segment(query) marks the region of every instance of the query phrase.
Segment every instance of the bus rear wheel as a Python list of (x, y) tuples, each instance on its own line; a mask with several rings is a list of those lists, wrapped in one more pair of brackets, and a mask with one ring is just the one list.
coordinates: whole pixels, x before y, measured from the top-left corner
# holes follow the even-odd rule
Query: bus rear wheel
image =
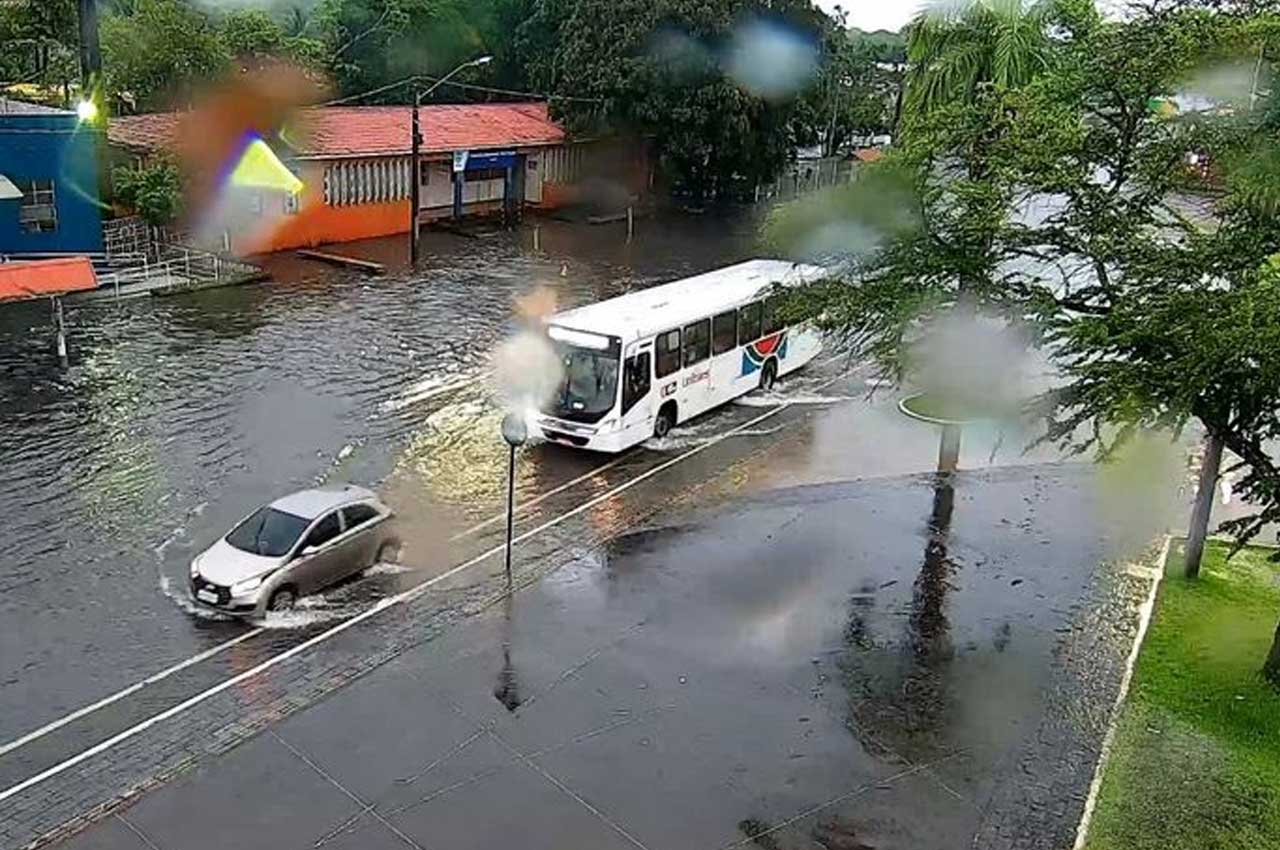
[(665, 438), (676, 424), (676, 417), (677, 411), (675, 405), (669, 403), (660, 410), (655, 421), (654, 428), (654, 437), (660, 439)]
[(777, 380), (777, 361), (770, 359), (764, 366), (761, 373), (759, 388), (762, 391), (767, 392), (773, 389)]

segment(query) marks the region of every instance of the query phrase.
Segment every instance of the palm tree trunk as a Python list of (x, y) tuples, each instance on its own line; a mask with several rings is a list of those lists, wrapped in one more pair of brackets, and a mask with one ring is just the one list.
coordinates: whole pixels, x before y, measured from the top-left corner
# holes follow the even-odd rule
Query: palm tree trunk
[(1214, 494), (1220, 469), (1223, 446), (1221, 438), (1210, 432), (1205, 441), (1205, 451), (1200, 470), (1196, 496), (1190, 520), (1184, 556), (1184, 576), (1191, 579), (1198, 577), (1214, 499)]

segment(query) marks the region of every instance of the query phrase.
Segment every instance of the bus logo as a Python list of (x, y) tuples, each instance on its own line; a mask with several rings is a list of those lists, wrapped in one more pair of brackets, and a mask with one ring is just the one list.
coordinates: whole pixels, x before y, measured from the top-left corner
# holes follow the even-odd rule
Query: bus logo
[(741, 375), (749, 375), (761, 369), (766, 361), (772, 356), (777, 356), (779, 360), (785, 359), (787, 352), (787, 330), (778, 333), (749, 344), (744, 347), (743, 351)]

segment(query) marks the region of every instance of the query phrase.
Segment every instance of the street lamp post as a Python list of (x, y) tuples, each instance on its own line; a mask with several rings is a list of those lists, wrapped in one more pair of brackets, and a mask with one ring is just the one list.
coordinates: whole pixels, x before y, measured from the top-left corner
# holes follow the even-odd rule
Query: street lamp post
[(504, 417), (501, 428), (503, 437), (509, 447), (508, 485), (507, 492), (507, 522), (505, 556), (505, 568), (508, 585), (512, 583), (512, 551), (514, 527), (514, 507), (515, 461), (517, 448), (527, 441), (527, 428), (523, 415), (512, 412)]
[(485, 55), (459, 65), (424, 91), (415, 89), (412, 106), (410, 198), (410, 254), (411, 264), (416, 265), (419, 257), (419, 213), (421, 176), (419, 172), (422, 138), (420, 130), (420, 106), (423, 99), (429, 96), (438, 88), (464, 69), (485, 65), (492, 61), (492, 56)]

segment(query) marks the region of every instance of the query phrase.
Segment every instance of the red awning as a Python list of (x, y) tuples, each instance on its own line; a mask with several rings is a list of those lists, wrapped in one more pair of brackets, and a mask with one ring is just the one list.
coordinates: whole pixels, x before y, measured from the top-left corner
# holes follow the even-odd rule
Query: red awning
[(54, 259), (0, 263), (0, 301), (19, 300), (58, 295), (69, 292), (96, 289), (98, 284), (90, 259), (85, 256)]

